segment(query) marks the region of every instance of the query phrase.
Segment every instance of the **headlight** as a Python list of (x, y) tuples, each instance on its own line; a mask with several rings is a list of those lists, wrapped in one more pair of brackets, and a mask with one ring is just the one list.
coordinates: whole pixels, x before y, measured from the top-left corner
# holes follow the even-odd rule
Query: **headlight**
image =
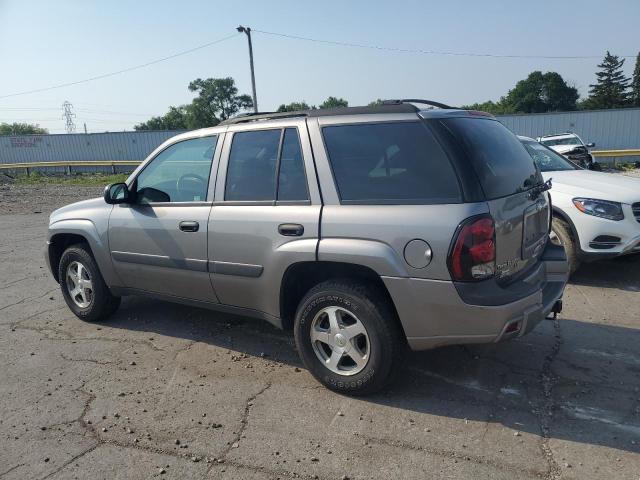
[(584, 198), (574, 198), (573, 202), (577, 209), (586, 214), (595, 216), (611, 220), (618, 221), (623, 220), (624, 216), (621, 203), (603, 200)]

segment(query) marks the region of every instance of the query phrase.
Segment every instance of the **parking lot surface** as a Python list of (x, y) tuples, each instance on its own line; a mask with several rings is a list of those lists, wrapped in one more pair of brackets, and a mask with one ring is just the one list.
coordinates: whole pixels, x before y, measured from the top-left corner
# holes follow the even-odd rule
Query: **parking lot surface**
[(369, 478), (526, 479), (640, 479), (640, 256), (584, 265), (575, 275), (565, 294), (565, 309), (558, 321), (545, 321), (530, 335), (510, 342), (478, 347), (450, 347), (412, 354), (394, 385), (383, 393), (363, 398), (348, 398), (324, 389), (307, 373), (298, 360), (291, 334), (254, 320), (141, 298), (126, 298), (115, 316), (103, 324), (84, 323), (71, 314), (44, 264), (43, 251), (48, 213), (55, 207), (98, 193), (100, 189), (19, 188), (5, 185), (0, 188), (0, 479), (120, 478), (276, 478), (365, 479)]

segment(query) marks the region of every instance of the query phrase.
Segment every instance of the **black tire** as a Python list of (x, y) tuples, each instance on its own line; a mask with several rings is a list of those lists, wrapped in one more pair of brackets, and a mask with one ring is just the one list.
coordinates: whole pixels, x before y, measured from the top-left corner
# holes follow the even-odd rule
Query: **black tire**
[[(395, 369), (402, 364), (406, 350), (406, 339), (399, 325), (396, 313), (381, 291), (350, 280), (333, 280), (321, 283), (312, 288), (301, 301), (296, 312), (294, 330), (296, 345), (300, 356), (305, 366), (315, 378), (331, 390), (353, 395), (364, 395), (378, 391), (388, 384)], [(318, 356), (311, 338), (311, 329), (314, 320), (320, 311), (331, 306), (339, 307), (353, 313), (365, 328), (369, 340), (366, 364), (362, 370), (351, 375), (340, 374), (330, 370)]]
[[(58, 276), (62, 294), (71, 311), (79, 318), (85, 321), (94, 322), (100, 321), (105, 319), (111, 315), (118, 309), (121, 299), (111, 294), (87, 245), (83, 244), (75, 244), (66, 249), (62, 255), (59, 265), (58, 272)], [(84, 307), (79, 306), (72, 298), (70, 292), (70, 287), (67, 280), (67, 269), (72, 262), (78, 262), (87, 270), (92, 286), (90, 300), (88, 306)]]
[(571, 275), (577, 270), (580, 265), (580, 261), (577, 255), (577, 246), (570, 226), (564, 221), (556, 217), (552, 218), (552, 230), (558, 239), (560, 244), (564, 246), (569, 266), (569, 271)]

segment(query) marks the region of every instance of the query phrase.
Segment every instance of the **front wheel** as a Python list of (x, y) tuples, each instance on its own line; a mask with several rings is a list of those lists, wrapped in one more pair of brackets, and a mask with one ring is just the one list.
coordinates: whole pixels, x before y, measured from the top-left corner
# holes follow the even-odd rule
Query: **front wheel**
[(113, 296), (105, 283), (94, 259), (87, 247), (83, 244), (77, 244), (66, 249), (61, 258), (58, 270), (58, 276), (62, 293), (67, 304), (73, 313), (80, 319), (91, 322), (103, 320), (116, 311), (120, 304), (120, 297)]
[(563, 220), (554, 217), (552, 220), (552, 224), (550, 236), (550, 240), (553, 244), (564, 246), (569, 268), (570, 275), (574, 273), (580, 265), (580, 262), (577, 256), (577, 246), (572, 233), (571, 227)]
[(370, 394), (384, 387), (391, 379), (392, 373), (400, 364), (406, 349), (405, 341), (394, 310), (378, 291), (349, 280), (323, 282), (310, 290), (300, 303), (297, 311), (294, 330), (296, 345), (303, 362), (313, 376), (331, 390), (356, 395)]

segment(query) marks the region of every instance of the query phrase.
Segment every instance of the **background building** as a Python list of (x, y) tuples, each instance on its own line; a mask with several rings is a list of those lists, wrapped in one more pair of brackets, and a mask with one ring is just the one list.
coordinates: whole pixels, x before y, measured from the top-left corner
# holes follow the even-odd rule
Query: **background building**
[[(62, 161), (144, 160), (159, 144), (182, 131), (134, 131), (105, 133), (0, 136), (0, 164), (29, 162)], [(604, 110), (502, 115), (496, 117), (516, 134), (532, 137), (567, 132), (577, 133), (585, 143), (592, 142), (596, 144), (595, 150), (624, 149), (640, 149), (640, 108)], [(111, 171), (110, 167), (88, 167), (76, 169), (86, 171), (98, 170)], [(638, 157), (619, 158), (624, 161), (636, 161)], [(133, 167), (118, 167), (120, 171), (130, 171)], [(51, 172), (56, 170), (63, 171), (63, 167), (46, 169)], [(600, 158), (599, 161), (611, 161), (613, 158)]]
[(640, 108), (628, 108), (626, 109), (617, 109), (565, 112), (558, 112), (535, 114), (517, 114), (496, 116), (500, 121), (516, 134), (535, 138), (539, 136), (567, 132), (577, 133), (585, 143), (594, 142), (596, 145), (595, 150), (621, 149), (640, 149)]
[[(142, 161), (158, 146), (163, 142), (182, 131), (137, 131), (133, 132), (115, 132), (103, 133), (0, 136), (0, 163), (42, 162), (49, 161), (95, 161), (118, 160), (133, 160)], [(82, 168), (82, 170), (110, 170), (110, 167)], [(130, 170), (134, 167), (121, 167), (120, 170)], [(62, 171), (63, 167), (57, 169)], [(56, 169), (46, 169), (52, 171)]]

